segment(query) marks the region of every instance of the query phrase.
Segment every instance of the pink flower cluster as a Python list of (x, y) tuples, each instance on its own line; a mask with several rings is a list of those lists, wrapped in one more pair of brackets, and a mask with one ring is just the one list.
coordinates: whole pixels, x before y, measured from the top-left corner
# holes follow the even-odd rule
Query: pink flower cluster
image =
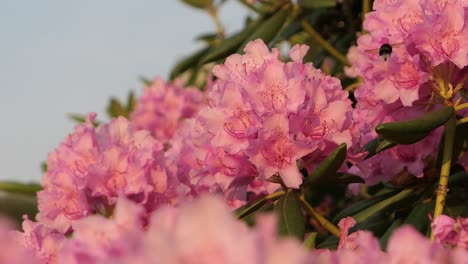
[(142, 129), (150, 131), (153, 136), (162, 143), (165, 143), (172, 138), (173, 135), (178, 128), (182, 119), (189, 118), (195, 116), (199, 109), (203, 100), (203, 94), (197, 88), (193, 87), (184, 88), (182, 84), (181, 80), (177, 80), (172, 83), (166, 83), (160, 78), (156, 78), (151, 85), (145, 88), (142, 95), (138, 100), (130, 119), (133, 126), (138, 130)]
[(213, 180), (220, 183), (224, 192), (231, 186), (244, 185), (249, 182), (251, 190), (265, 190), (270, 193), (275, 187), (265, 181), (274, 175), (279, 175), (287, 187), (298, 188), (302, 181), (302, 176), (297, 165), (298, 160), (302, 162), (302, 166), (311, 169), (321, 156), (326, 155), (339, 144), (346, 143), (350, 146), (354, 145), (355, 134), (353, 124), (351, 102), (348, 98), (348, 93), (342, 90), (339, 80), (326, 75), (309, 64), (303, 64), (302, 60), (308, 49), (306, 45), (298, 45), (292, 48), (289, 54), (293, 61), (285, 63), (278, 59), (280, 52), (276, 49), (269, 50), (261, 39), (250, 42), (244, 49), (245, 55), (234, 54), (228, 57), (223, 65), (214, 66), (213, 73), (217, 79), (207, 97), (209, 105), (201, 109), (197, 117), (196, 128), (199, 132), (194, 144), (203, 151), (197, 160), (206, 168), (213, 168), (207, 175), (215, 175)]
[[(365, 80), (369, 95), (388, 104), (399, 101), (405, 106), (412, 106), (415, 101), (421, 98), (421, 93), (425, 94), (434, 88), (430, 84), (434, 79), (444, 77), (450, 79), (455, 72), (460, 70), (468, 64), (468, 41), (466, 37), (468, 33), (468, 17), (466, 13), (468, 8), (462, 0), (437, 1), (431, 0), (403, 1), (405, 0), (391, 1), (380, 0), (374, 2), (374, 11), (367, 14), (364, 23), (364, 29), (370, 33), (359, 37), (357, 49), (350, 50), (349, 58), (354, 67), (349, 71), (354, 75), (359, 75)], [(379, 54), (379, 48), (386, 43), (392, 46), (392, 51), (387, 59), (381, 58)], [(440, 76), (442, 66), (450, 69)]]
[[(429, 166), (434, 166), (434, 164), (442, 132), (441, 128), (433, 131), (424, 139), (414, 144), (406, 145), (398, 145), (360, 162), (356, 163), (349, 171), (363, 177), (368, 185), (373, 185), (382, 182), (387, 182), (393, 179), (396, 175), (409, 174), (420, 178), (424, 176), (424, 169)], [(359, 100), (354, 112), (354, 117), (356, 121), (356, 126), (361, 130), (361, 144), (363, 145), (374, 139), (378, 136), (374, 128), (379, 124), (383, 123), (414, 119), (424, 115), (426, 110), (426, 106), (416, 104), (411, 107), (406, 107), (397, 102), (389, 104), (383, 104), (378, 100), (369, 95), (369, 91), (364, 83), (355, 93), (356, 98)]]
[(163, 160), (163, 146), (146, 131), (136, 131), (126, 119), (120, 117), (96, 128), (92, 125), (96, 114), (89, 114), (86, 122), (76, 127), (74, 132), (67, 137), (63, 143), (48, 156), (47, 163), (48, 168), (43, 179), (43, 190), (38, 193), (38, 200), (39, 212), (37, 219), (43, 223), (58, 229), (63, 232), (68, 230), (72, 221), (87, 215), (98, 213), (105, 215), (111, 214), (118, 197), (123, 195), (145, 206), (149, 212), (162, 203), (172, 203), (177, 195), (176, 186), (173, 180), (168, 177)]
[(466, 263), (468, 255), (468, 251), (460, 248), (454, 249), (448, 249), (439, 244), (432, 242), (423, 236), (410, 226), (403, 226), (395, 230), (391, 236), (388, 243), (386, 252), (380, 251), (379, 241), (368, 231), (358, 231), (348, 235), (349, 228), (353, 227), (355, 223), (354, 219), (348, 217), (341, 220), (339, 224), (342, 234), (337, 251), (323, 250), (316, 250), (311, 252), (311, 259), (316, 263), (334, 263), (338, 264), (359, 263), (411, 263), (420, 264)]
[[(447, 94), (462, 81), (460, 76), (466, 75), (466, 66), (468, 62), (467, 48), (468, 20), (468, 6), (459, 0), (441, 1), (424, 0), (410, 1), (381, 1), (374, 1), (374, 11), (366, 15), (364, 27), (368, 33), (358, 38), (358, 47), (350, 49), (348, 57), (354, 67), (347, 69), (349, 75), (363, 78), (363, 83), (355, 92), (357, 103), (354, 115), (362, 134), (361, 144), (364, 145), (376, 136), (374, 129), (377, 124), (416, 118), (423, 115), (434, 105), (448, 98), (442, 98), (441, 94)], [(417, 177), (422, 177), (424, 168), (434, 162), (441, 131), (437, 130), (430, 134), (427, 138), (413, 145), (400, 145), (371, 158), (357, 165), (352, 171), (364, 177), (367, 184), (374, 184), (383, 181), (388, 181), (397, 174), (408, 173)], [(384, 45), (390, 45), (392, 50), (379, 57), (379, 50)]]
[(230, 209), (219, 197), (209, 196), (202, 196), (177, 208), (168, 206), (161, 207), (150, 215), (149, 221), (145, 221), (145, 211), (143, 207), (125, 198), (119, 198), (111, 218), (106, 218), (100, 215), (87, 216), (73, 223), (73, 235), (67, 238), (58, 232), (43, 225), (26, 220), (23, 225), (24, 233), (14, 232), (2, 237), (12, 237), (14, 242), (2, 243), (2, 249), (7, 246), (16, 252), (30, 252), (25, 255), (7, 255), (19, 261), (7, 263), (18, 263), (22, 257), (27, 256), (36, 261), (27, 263), (78, 263), (82, 264), (97, 263), (233, 263), (376, 263), (464, 263), (468, 257), (468, 251), (460, 248), (448, 249), (439, 244), (431, 242), (407, 225), (396, 230), (390, 239), (386, 253), (381, 251), (378, 240), (369, 231), (359, 231), (349, 234), (349, 230), (356, 222), (350, 217), (340, 220), (342, 235), (338, 249), (334, 251), (319, 249), (314, 249), (309, 252), (294, 238), (277, 238), (275, 217), (268, 215), (260, 215), (257, 219), (255, 228), (251, 229), (232, 215)]
[(445, 215), (442, 215), (436, 218), (432, 224), (432, 227), (434, 231), (435, 238), (442, 244), (451, 246), (456, 247), (468, 249), (468, 218), (459, 217), (455, 219)]
[[(307, 253), (301, 246), (299, 242), (291, 238), (283, 239), (278, 239), (276, 235), (276, 222), (273, 216), (260, 216), (255, 230), (250, 230), (246, 224), (234, 218), (230, 210), (221, 199), (210, 196), (204, 196), (194, 201), (182, 205), (178, 208), (168, 206), (160, 208), (151, 215), (149, 222), (145, 225), (143, 221), (145, 210), (134, 202), (124, 198), (119, 199), (112, 218), (108, 219), (100, 215), (87, 216), (73, 223), (73, 235), (67, 239), (64, 235), (56, 236), (56, 232), (41, 225), (26, 222), (24, 233), (16, 233), (18, 243), (27, 249), (32, 251), (41, 263), (85, 263), (208, 263), (304, 263), (307, 258)], [(31, 237), (34, 241), (31, 246)]]

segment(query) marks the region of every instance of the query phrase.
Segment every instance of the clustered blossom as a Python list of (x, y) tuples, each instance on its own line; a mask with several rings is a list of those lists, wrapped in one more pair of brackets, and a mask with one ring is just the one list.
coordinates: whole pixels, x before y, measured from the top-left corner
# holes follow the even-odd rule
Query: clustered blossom
[[(468, 8), (462, 0), (439, 1), (431, 0), (406, 1), (402, 0), (394, 1), (374, 1), (374, 11), (367, 14), (364, 23), (364, 29), (370, 33), (358, 38), (358, 48), (350, 50), (349, 56), (354, 68), (349, 71), (354, 75), (359, 75), (364, 79), (375, 98), (388, 104), (399, 101), (405, 106), (410, 106), (425, 93), (434, 89), (432, 82), (440, 78), (446, 78), (450, 82), (454, 72), (459, 71), (468, 64), (468, 41), (466, 37), (468, 33), (468, 16), (465, 15)], [(379, 48), (384, 44), (390, 44), (393, 48), (390, 57), (385, 60), (379, 56)], [(445, 73), (444, 69), (448, 69)]]
[(43, 190), (38, 193), (38, 203), (39, 209), (38, 220), (63, 232), (68, 230), (72, 221), (87, 215), (96, 213), (105, 214), (110, 214), (118, 196), (123, 195), (143, 205), (149, 211), (164, 203), (171, 203), (177, 198), (176, 179), (169, 178), (166, 172), (163, 160), (163, 146), (146, 131), (136, 131), (126, 119), (122, 117), (113, 120), (96, 128), (92, 125), (96, 114), (89, 114), (86, 122), (76, 127), (74, 132), (67, 137), (56, 150), (49, 154), (47, 161), (48, 168), (43, 179)]
[(446, 215), (442, 215), (437, 217), (431, 225), (434, 231), (434, 235), (437, 240), (442, 244), (461, 248), (468, 249), (468, 218), (457, 217), (456, 220)]
[[(355, 91), (355, 97), (358, 102), (353, 115), (362, 134), (361, 143), (362, 147), (376, 136), (374, 127), (381, 123), (398, 121), (415, 118), (424, 115), (427, 111), (437, 109), (433, 105), (452, 98), (450, 94), (467, 87), (460, 76), (465, 76), (468, 62), (467, 48), (468, 18), (466, 14), (468, 7), (461, 1), (456, 0), (444, 1), (420, 0), (416, 1), (381, 1), (374, 1), (374, 10), (365, 16), (364, 27), (368, 33), (358, 38), (358, 46), (349, 50), (348, 57), (354, 67), (347, 69), (348, 74), (355, 77), (360, 76), (364, 83)], [(422, 178), (426, 166), (433, 165), (441, 134), (440, 129), (433, 132), (423, 140), (411, 145), (398, 145), (358, 164), (351, 171), (363, 176), (368, 184), (390, 181), (395, 175), (407, 174)], [(388, 58), (379, 57), (379, 48), (384, 44), (390, 44), (393, 50)]]
[(28, 263), (86, 264), (91, 263), (175, 263), (292, 263), (296, 264), (315, 263), (446, 263), (463, 264), (468, 257), (468, 251), (460, 248), (452, 249), (446, 248), (425, 238), (410, 226), (404, 226), (396, 230), (390, 238), (386, 252), (381, 250), (377, 239), (369, 231), (359, 231), (349, 234), (349, 229), (355, 225), (354, 219), (348, 217), (341, 220), (339, 224), (342, 234), (337, 250), (313, 249), (309, 251), (293, 238), (277, 238), (276, 220), (273, 215), (258, 215), (255, 228), (250, 228), (243, 222), (236, 219), (229, 208), (221, 198), (210, 195), (204, 195), (192, 201), (182, 203), (179, 207), (163, 206), (151, 214), (148, 221), (144, 221), (145, 210), (142, 206), (124, 197), (118, 199), (113, 215), (109, 218), (99, 215), (88, 216), (73, 222), (74, 233), (68, 238), (56, 231), (26, 220), (24, 226), (24, 234), (13, 230), (0, 238), (15, 238), (12, 242), (0, 240), (3, 249), (7, 247), (14, 252), (24, 254), (0, 256), (16, 260), (7, 263), (20, 263), (22, 257), (29, 257)]
[[(15, 245), (20, 249), (22, 244), (25, 249), (32, 249), (33, 256), (41, 257), (40, 263), (65, 263), (69, 264), (112, 263), (218, 263), (306, 263), (308, 255), (306, 251), (299, 242), (291, 238), (278, 238), (276, 234), (276, 222), (273, 216), (262, 216), (258, 218), (256, 228), (252, 230), (244, 223), (236, 219), (222, 199), (212, 196), (203, 196), (191, 202), (185, 203), (178, 208), (167, 206), (161, 207), (151, 215), (148, 223), (144, 226), (143, 219), (144, 209), (139, 205), (125, 198), (119, 198), (112, 218), (106, 218), (100, 215), (87, 216), (74, 222), (73, 226), (74, 230), (71, 238), (57, 237), (50, 238), (54, 233), (38, 224), (34, 224), (37, 230), (33, 231), (27, 227), (24, 234), (18, 233), (20, 237)], [(44, 252), (54, 252), (53, 258), (43, 259)], [(35, 240), (35, 246), (31, 248), (29, 240), (33, 235)], [(51, 241), (41, 245), (40, 241)], [(28, 222), (26, 226), (33, 224)]]
[[(424, 176), (424, 171), (426, 167), (434, 165), (439, 143), (442, 133), (442, 129), (440, 128), (431, 132), (428, 136), (414, 144), (406, 145), (398, 145), (383, 151), (365, 160), (359, 162), (352, 167), (350, 171), (364, 178), (367, 185), (373, 185), (382, 182), (387, 182), (393, 179), (397, 175), (412, 175), (419, 178)], [(360, 100), (355, 109), (354, 114), (356, 125), (361, 130), (361, 144), (363, 145), (378, 137), (375, 128), (378, 124), (412, 119), (420, 117), (426, 113), (426, 105), (422, 104), (420, 105), (416, 104), (411, 107), (406, 107), (397, 102), (389, 104), (382, 104), (377, 100), (371, 96), (367, 96), (369, 90), (364, 85), (355, 92), (355, 96)]]
[(150, 131), (151, 135), (161, 142), (165, 143), (172, 138), (173, 135), (178, 128), (182, 119), (193, 117), (198, 111), (203, 100), (203, 94), (196, 87), (190, 87), (184, 88), (180, 79), (170, 83), (166, 83), (160, 78), (156, 78), (151, 85), (145, 87), (143, 93), (138, 99), (134, 110), (130, 119), (133, 126), (137, 129), (142, 129)]
[(422, 264), (465, 263), (468, 256), (468, 251), (461, 248), (451, 249), (444, 248), (441, 244), (435, 243), (423, 236), (410, 226), (406, 225), (399, 228), (394, 231), (390, 238), (385, 252), (381, 250), (379, 241), (368, 231), (357, 231), (348, 235), (349, 229), (355, 225), (355, 220), (350, 217), (341, 220), (339, 224), (342, 234), (337, 251), (325, 250), (313, 250), (310, 255), (310, 259), (315, 263), (334, 263), (338, 264), (359, 263), (409, 263)]
[(352, 108), (347, 92), (343, 91), (338, 79), (327, 76), (308, 63), (303, 65), (302, 60), (308, 49), (306, 45), (298, 45), (292, 48), (289, 54), (292, 61), (285, 63), (279, 60), (279, 52), (276, 48), (270, 51), (261, 39), (250, 42), (244, 49), (245, 55), (234, 54), (228, 57), (223, 65), (218, 65), (213, 68), (213, 74), (217, 79), (207, 97), (208, 106), (202, 108), (196, 118), (200, 132), (194, 144), (204, 151), (198, 160), (206, 168), (214, 168), (207, 175), (221, 185), (222, 190), (226, 192), (231, 187), (243, 186), (250, 182), (249, 190), (270, 192), (276, 188), (266, 181), (273, 175), (279, 175), (287, 187), (297, 188), (302, 182), (302, 176), (296, 163), (302, 158), (303, 166), (310, 170), (317, 161), (317, 156), (326, 155), (335, 147), (343, 142), (352, 147), (355, 138), (352, 117)]
[(41, 262), (40, 258), (36, 257), (35, 251), (27, 246), (26, 246), (24, 242), (15, 238), (25, 236), (21, 233), (17, 235), (18, 234), (13, 233), (16, 231), (12, 231), (13, 227), (10, 222), (0, 217), (0, 263), (17, 264), (31, 263), (32, 264), (41, 264), (47, 262)]

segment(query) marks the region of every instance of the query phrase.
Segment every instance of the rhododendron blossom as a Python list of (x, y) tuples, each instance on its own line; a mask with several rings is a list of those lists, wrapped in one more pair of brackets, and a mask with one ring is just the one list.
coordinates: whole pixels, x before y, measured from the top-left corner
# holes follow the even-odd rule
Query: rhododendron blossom
[[(374, 6), (375, 11), (368, 13), (364, 22), (364, 28), (370, 33), (359, 37), (357, 41), (358, 45), (357, 49), (351, 49), (348, 57), (353, 65), (353, 69), (348, 69), (349, 74), (362, 76), (367, 87), (372, 90), (376, 98), (387, 104), (399, 101), (405, 106), (410, 106), (424, 95), (431, 92), (443, 94), (447, 87), (433, 87), (438, 85), (441, 80), (452, 82), (451, 76), (468, 64), (468, 47), (466, 37), (468, 33), (468, 18), (465, 14), (468, 7), (461, 0), (445, 1), (419, 0), (417, 1), (375, 1)], [(379, 58), (379, 49), (384, 43), (393, 46), (392, 51), (388, 59)]]
[(25, 235), (20, 233), (16, 231), (12, 231), (13, 225), (8, 221), (2, 217), (0, 220), (0, 263), (19, 264), (29, 263), (34, 264), (39, 264), (46, 263), (46, 259), (44, 259), (35, 254), (34, 249), (29, 246), (25, 240)]
[(171, 83), (166, 83), (160, 78), (156, 78), (151, 85), (147, 86), (143, 91), (143, 95), (138, 98), (135, 108), (130, 119), (133, 126), (137, 129), (144, 129), (150, 131), (153, 136), (161, 142), (165, 143), (172, 138), (182, 119), (193, 117), (198, 111), (203, 100), (203, 95), (197, 88), (193, 87), (184, 88), (180, 80), (176, 80)]
[(246, 224), (236, 220), (229, 209), (221, 199), (210, 196), (204, 196), (189, 203), (182, 204), (179, 208), (169, 207), (163, 207), (154, 212), (146, 228), (142, 228), (141, 220), (139, 212), (143, 211), (141, 207), (128, 200), (120, 199), (116, 206), (115, 217), (111, 219), (106, 219), (101, 216), (89, 216), (74, 222), (74, 232), (72, 238), (66, 241), (58, 257), (58, 263), (273, 263), (283, 263), (287, 260), (297, 263), (306, 263), (307, 253), (298, 242), (292, 239), (278, 239), (276, 235), (276, 222), (272, 216), (263, 216), (259, 218), (257, 227), (251, 231)]
[[(196, 118), (202, 128), (202, 133), (208, 146), (199, 143), (199, 147), (216, 149), (245, 160), (237, 164), (252, 164), (256, 170), (249, 175), (240, 175), (236, 177), (254, 177), (261, 182), (275, 175), (279, 175), (288, 187), (298, 188), (302, 181), (302, 176), (296, 163), (307, 154), (327, 150), (326, 146), (336, 146), (342, 143), (352, 146), (354, 142), (351, 102), (347, 99), (348, 93), (342, 90), (339, 80), (326, 76), (320, 71), (313, 68), (312, 64), (303, 64), (302, 60), (308, 49), (306, 45), (296, 45), (289, 53), (293, 61), (285, 63), (279, 60), (279, 52), (276, 48), (271, 50), (260, 40), (254, 40), (246, 46), (244, 55), (235, 54), (228, 57), (223, 65), (214, 66), (213, 73), (217, 78), (208, 96), (209, 105), (201, 109), (199, 114)], [(225, 182), (220, 177), (225, 174), (229, 180), (222, 185), (229, 186), (236, 179), (221, 171), (216, 181)], [(262, 192), (271, 188), (257, 182), (258, 191)], [(256, 189), (251, 185), (250, 190)]]
[(432, 225), (431, 225), (434, 231), (435, 238), (442, 244), (461, 248), (468, 249), (468, 218), (457, 217), (456, 220), (450, 217), (445, 215), (441, 215), (433, 221)]
[(120, 117), (98, 127), (93, 127), (94, 114), (89, 114), (86, 123), (79, 125), (75, 129), (55, 151), (50, 154), (47, 161), (48, 169), (44, 176), (43, 183), (44, 189), (38, 193), (39, 211), (38, 219), (44, 223), (58, 229), (63, 232), (69, 228), (72, 221), (93, 213), (110, 214), (118, 196), (124, 195), (152, 210), (162, 203), (171, 203), (177, 196), (173, 182), (177, 179), (169, 179), (164, 166), (162, 144), (157, 141), (146, 131), (136, 131), (126, 119)]
[[(363, 177), (368, 185), (373, 185), (380, 182), (388, 182), (396, 175), (403, 173), (418, 177), (423, 177), (425, 168), (435, 162), (439, 142), (442, 133), (442, 129), (436, 129), (429, 134), (426, 138), (414, 144), (408, 145), (398, 145), (393, 147), (363, 161), (358, 162), (350, 171)], [(354, 113), (356, 124), (360, 129), (361, 133), (361, 144), (364, 145), (378, 136), (374, 129), (378, 124), (412, 119), (420, 116), (426, 114), (426, 107), (424, 104), (407, 107), (403, 106), (399, 101), (391, 104), (379, 104), (379, 100), (375, 98), (370, 90), (367, 90), (364, 85), (355, 92), (355, 97), (359, 100)]]

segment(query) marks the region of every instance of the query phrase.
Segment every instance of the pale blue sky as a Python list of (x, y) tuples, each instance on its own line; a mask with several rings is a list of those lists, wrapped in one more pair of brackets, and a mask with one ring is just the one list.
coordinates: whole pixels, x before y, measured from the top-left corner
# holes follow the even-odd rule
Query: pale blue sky
[[(176, 0), (28, 0), (0, 0), (0, 176), (0, 180), (39, 181), (41, 177), (40, 164), (73, 128), (74, 123), (66, 117), (66, 113), (84, 113), (93, 111), (102, 117), (110, 95), (125, 98), (130, 88), (140, 94), (141, 88), (138, 76), (161, 76), (165, 78), (177, 59), (200, 46), (192, 40), (197, 34), (213, 31), (214, 27), (211, 20), (205, 13), (185, 6)], [(222, 20), (228, 32), (240, 29), (246, 10), (234, 0), (229, 0), (221, 11)]]

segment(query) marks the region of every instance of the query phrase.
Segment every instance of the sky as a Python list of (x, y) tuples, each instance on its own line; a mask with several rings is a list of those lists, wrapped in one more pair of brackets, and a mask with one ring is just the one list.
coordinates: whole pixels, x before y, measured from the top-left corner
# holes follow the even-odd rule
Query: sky
[[(177, 60), (200, 47), (194, 40), (196, 35), (214, 31), (214, 24), (206, 13), (186, 6), (177, 0), (52, 0), (30, 1), (22, 0), (0, 0), (0, 180), (12, 180), (25, 182), (40, 181), (41, 177), (40, 164), (55, 147), (72, 131), (75, 123), (66, 117), (68, 113), (98, 112), (98, 117), (105, 117), (105, 108), (111, 95), (124, 100), (132, 89), (139, 95), (142, 89), (139, 76), (152, 78), (158, 76), (167, 79), (168, 73)], [(232, 32), (240, 28), (247, 11), (234, 0), (228, 0), (221, 10), (221, 18), (227, 32)]]

